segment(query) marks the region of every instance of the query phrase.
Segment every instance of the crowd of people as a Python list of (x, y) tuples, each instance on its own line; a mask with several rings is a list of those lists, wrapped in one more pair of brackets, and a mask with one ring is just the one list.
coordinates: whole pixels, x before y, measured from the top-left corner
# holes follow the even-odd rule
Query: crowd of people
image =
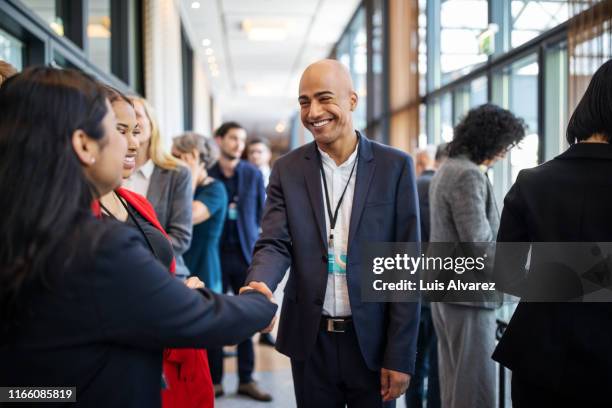
[[(210, 138), (190, 131), (174, 138), (168, 151), (153, 109), (142, 97), (127, 95), (79, 71), (32, 66), (19, 73), (6, 64), (0, 64), (0, 211), (3, 215), (0, 234), (0, 386), (74, 386), (81, 406), (117, 406), (212, 407), (222, 395), (224, 345), (237, 345), (238, 393), (262, 402), (274, 399), (254, 381), (255, 354), (252, 336), (259, 331), (261, 344), (272, 345), (290, 358), (297, 407), (392, 407), (403, 393), (407, 407), (484, 408), (497, 406), (496, 361), (512, 370), (513, 406), (605, 406), (611, 402), (605, 386), (611, 381), (609, 304), (520, 303), (501, 341), (497, 345), (495, 311), (501, 304), (487, 298), (477, 302), (368, 302), (362, 300), (361, 256), (365, 244), (372, 242), (480, 242), (609, 241), (612, 181), (606, 175), (612, 164), (612, 61), (600, 67), (568, 124), (568, 151), (539, 167), (522, 171), (505, 199), (501, 217), (487, 172), (525, 137), (526, 123), (509, 111), (488, 103), (471, 109), (455, 128), (451, 143), (418, 151), (414, 156), (372, 141), (353, 127), (352, 114), (359, 102), (348, 71), (336, 60), (323, 60), (308, 66), (301, 78), (298, 97), (302, 122), (315, 140), (282, 156), (271, 169), (271, 149), (266, 139), (248, 139), (246, 129), (236, 122), (224, 122)], [(270, 335), (278, 311), (272, 294), (288, 272), (277, 340)], [(526, 259), (517, 259), (517, 269)]]

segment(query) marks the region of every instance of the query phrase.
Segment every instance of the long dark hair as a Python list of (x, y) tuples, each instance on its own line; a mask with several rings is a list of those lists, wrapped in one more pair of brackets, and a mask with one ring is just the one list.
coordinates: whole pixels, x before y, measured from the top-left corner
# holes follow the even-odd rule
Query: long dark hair
[(608, 142), (612, 142), (612, 60), (608, 60), (594, 74), (584, 94), (573, 113), (568, 123), (566, 138), (569, 144), (571, 145), (589, 138), (595, 134), (600, 134), (604, 136)]
[(448, 145), (448, 156), (453, 157), (461, 155), (465, 155), (472, 161), (479, 164), (486, 160), (492, 159), (501, 153), (515, 146), (524, 138), (526, 126), (524, 120), (517, 117), (511, 112), (493, 104), (484, 104), (470, 110), (460, 123), (455, 126), (453, 139)]
[[(0, 338), (16, 322), (23, 307), (23, 299), (27, 288), (48, 282), (48, 263), (63, 242), (74, 237), (85, 217), (91, 216), (91, 204), (94, 195), (72, 146), (72, 135), (79, 128), (90, 137), (105, 142), (102, 121), (107, 112), (106, 93), (100, 84), (92, 78), (78, 71), (57, 69), (46, 67), (32, 67), (9, 79), (0, 86), (0, 185), (2, 189), (0, 196), (0, 309)], [(68, 260), (76, 254), (76, 248), (66, 252)]]

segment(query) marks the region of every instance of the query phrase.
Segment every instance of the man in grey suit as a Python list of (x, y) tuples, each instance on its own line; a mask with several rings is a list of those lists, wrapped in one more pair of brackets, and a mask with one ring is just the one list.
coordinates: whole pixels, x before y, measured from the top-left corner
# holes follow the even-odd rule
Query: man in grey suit
[(359, 102), (347, 69), (335, 60), (324, 60), (309, 66), (301, 77), (299, 98), (302, 124), (313, 133), (315, 141), (291, 152), (277, 161), (270, 177), (260, 239), (256, 245), (246, 284), (264, 283), (273, 292), (290, 266), (290, 273), (285, 289), (276, 349), (290, 357), (298, 407), (378, 407), (395, 405), (394, 400), (405, 392), (414, 369), (415, 352), (419, 317), (419, 303), (368, 303), (361, 300), (360, 252), (367, 242), (420, 242), (418, 207), (413, 164), (410, 157), (401, 151), (370, 141), (353, 128), (352, 113)]
[[(430, 242), (455, 243), (487, 243), (495, 240), (499, 224), (499, 214), (491, 184), (485, 171), (505, 155), (508, 150), (521, 141), (524, 136), (524, 122), (508, 111), (494, 105), (486, 104), (471, 110), (454, 129), (454, 137), (448, 148), (449, 157), (433, 177), (429, 190), (431, 218)], [(495, 309), (500, 305), (493, 294), (490, 298), (483, 296), (482, 301), (431, 303), (431, 314), (438, 340), (438, 352), (441, 406), (447, 408), (492, 408), (496, 406), (496, 376), (494, 363), (490, 358), (494, 348), (496, 327)]]

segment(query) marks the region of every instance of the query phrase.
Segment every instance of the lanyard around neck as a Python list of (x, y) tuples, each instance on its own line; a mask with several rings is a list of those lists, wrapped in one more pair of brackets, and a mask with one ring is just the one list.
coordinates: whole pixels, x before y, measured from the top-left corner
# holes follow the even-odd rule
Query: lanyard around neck
[(354, 160), (349, 177), (341, 195), (339, 199), (335, 209), (332, 214), (331, 205), (325, 173), (323, 167), (322, 158), (320, 152), (316, 151), (319, 153), (319, 162), (321, 175), (323, 180), (326, 203), (326, 207), (329, 219), (330, 224), (330, 228), (329, 247), (333, 247), (333, 237), (334, 231), (338, 216), (341, 205), (355, 169), (358, 157), (358, 147), (357, 149), (357, 153)]

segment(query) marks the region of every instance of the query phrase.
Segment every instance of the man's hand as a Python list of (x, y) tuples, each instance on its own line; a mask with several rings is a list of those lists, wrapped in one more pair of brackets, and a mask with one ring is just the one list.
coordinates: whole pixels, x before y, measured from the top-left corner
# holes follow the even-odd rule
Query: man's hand
[(267, 297), (270, 301), (273, 301), (273, 294), (272, 292), (264, 282), (251, 281), (248, 285), (243, 287), (240, 289), (239, 294), (241, 294), (249, 290), (255, 290), (261, 293)]
[[(273, 293), (264, 282), (252, 281), (247, 285), (241, 288), (238, 294), (242, 294), (248, 291), (253, 290), (257, 291), (261, 293), (267, 297), (270, 302), (276, 303), (273, 297)], [(275, 315), (270, 323), (265, 329), (261, 330), (261, 333), (270, 333), (274, 328), (277, 318)]]
[(185, 284), (188, 288), (193, 289), (197, 289), (204, 288), (205, 284), (197, 277), (193, 276), (185, 280)]
[(408, 374), (383, 368), (381, 370), (381, 393), (384, 402), (391, 401), (396, 399), (406, 392), (411, 378), (409, 374)]

